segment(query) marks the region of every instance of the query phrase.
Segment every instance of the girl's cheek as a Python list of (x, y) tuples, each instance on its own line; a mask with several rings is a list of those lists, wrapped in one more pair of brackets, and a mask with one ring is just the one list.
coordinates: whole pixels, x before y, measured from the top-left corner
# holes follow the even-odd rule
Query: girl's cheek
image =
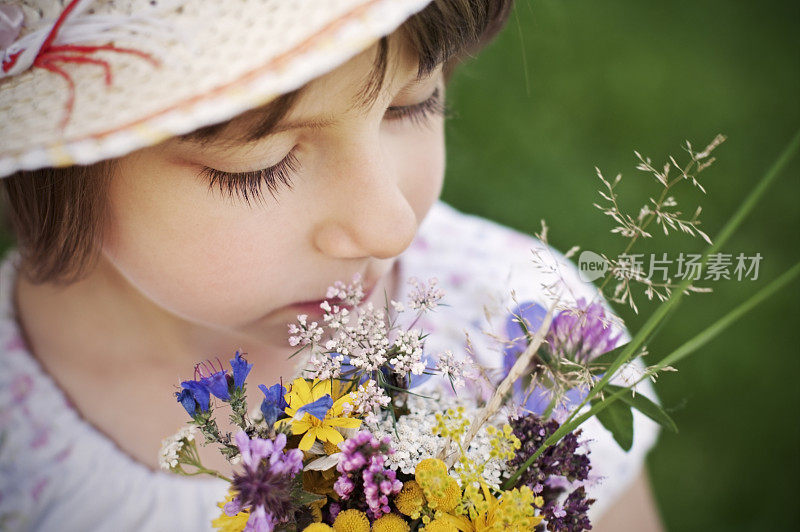
[(159, 168), (153, 160), (123, 165), (110, 190), (111, 217), (103, 245), (106, 257), (133, 287), (157, 305), (170, 312), (190, 321), (234, 326), (257, 318), (269, 309), (270, 302), (282, 297), (279, 283), (287, 281), (282, 274), (286, 260), (282, 253), (293, 246), (285, 230), (281, 232), (268, 213), (242, 206), (233, 209), (232, 201), (212, 194), (189, 176), (176, 174), (168, 167)]
[(418, 222), (422, 221), (434, 202), (439, 198), (443, 184), (445, 169), (445, 144), (443, 119), (434, 116), (430, 127), (426, 128), (425, 132), (415, 137), (410, 141), (408, 149), (404, 150), (404, 156), (398, 163), (403, 169), (403, 178), (401, 182), (401, 187), (405, 196), (415, 212)]

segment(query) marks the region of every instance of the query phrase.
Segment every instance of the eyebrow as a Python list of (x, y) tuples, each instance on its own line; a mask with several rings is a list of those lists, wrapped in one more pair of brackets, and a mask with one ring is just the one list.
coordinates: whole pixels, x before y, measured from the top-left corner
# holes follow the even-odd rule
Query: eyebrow
[(324, 117), (307, 120), (288, 122), (280, 122), (277, 124), (269, 131), (259, 137), (260, 138), (295, 129), (307, 129), (318, 130), (335, 125), (340, 122), (340, 121), (330, 117)]
[[(342, 121), (331, 116), (323, 116), (321, 117), (295, 121), (279, 121), (273, 126), (266, 131), (262, 125), (258, 123), (250, 127), (245, 134), (250, 141), (257, 141), (276, 134), (296, 129), (304, 129), (319, 130), (336, 125)], [(416, 76), (400, 89), (398, 96), (406, 94), (413, 87), (421, 84), (429, 79), (429, 76)], [(350, 109), (356, 108), (365, 109), (367, 104), (361, 99), (357, 97), (351, 100), (351, 105)]]
[[(337, 124), (342, 121), (330, 115), (295, 121), (284, 121), (282, 116), (274, 123), (270, 118), (271, 113), (267, 103), (265, 116), (260, 116), (254, 119), (246, 119), (243, 125), (243, 132), (235, 138), (223, 138), (220, 133), (236, 122), (237, 118), (221, 123), (208, 126), (177, 137), (183, 142), (198, 143), (205, 145), (218, 143), (223, 145), (238, 144), (242, 142), (255, 142), (276, 134), (296, 129), (306, 128), (317, 131)], [(435, 69), (427, 73), (415, 76), (398, 92), (398, 96), (406, 94), (411, 88), (429, 80)], [(363, 94), (359, 93), (351, 101), (351, 109), (355, 108), (366, 109), (372, 100), (363, 98)], [(304, 86), (291, 94), (293, 99), (301, 96), (306, 87)], [(296, 102), (291, 102), (288, 111), (295, 107)], [(258, 112), (251, 109), (251, 113)]]

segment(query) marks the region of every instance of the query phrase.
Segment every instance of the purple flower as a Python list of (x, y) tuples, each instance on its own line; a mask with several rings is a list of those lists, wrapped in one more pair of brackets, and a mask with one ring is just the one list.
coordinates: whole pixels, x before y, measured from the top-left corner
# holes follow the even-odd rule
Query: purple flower
[(282, 384), (276, 384), (268, 388), (262, 384), (258, 387), (265, 395), (260, 408), (265, 420), (267, 426), (272, 427), (283, 413), (288, 404), (285, 399), (286, 389)]
[[(589, 304), (582, 298), (576, 301), (576, 311), (562, 311), (552, 321), (543, 345), (544, 349), (540, 348), (540, 356), (544, 357), (554, 354), (571, 358), (575, 362), (585, 363), (614, 348), (621, 337), (622, 333), (616, 333), (608, 324), (609, 320), (602, 305), (598, 303)], [(541, 325), (547, 312), (543, 306), (535, 302), (529, 301), (518, 305), (507, 318), (505, 326), (509, 343), (504, 350), (504, 376), (508, 374), (519, 356), (528, 345), (526, 331), (533, 335)], [(514, 399), (521, 403), (524, 410), (540, 415), (544, 413), (550, 404), (552, 397), (549, 390), (541, 386), (536, 386), (527, 394), (522, 377), (513, 384)], [(573, 388), (565, 392), (563, 399), (563, 406), (576, 405), (583, 400), (587, 392), (581, 389)], [(525, 326), (525, 330), (520, 323), (520, 318)]]
[(519, 355), (524, 351), (528, 344), (528, 334), (532, 335), (536, 333), (540, 327), (548, 311), (541, 305), (532, 301), (519, 304), (506, 319), (505, 327), (507, 336), (510, 342), (514, 341), (504, 349), (504, 370), (508, 373)]
[(563, 506), (551, 501), (544, 506), (543, 512), (547, 520), (547, 530), (553, 532), (578, 532), (591, 529), (592, 527), (587, 515), (590, 506), (595, 500), (586, 498), (585, 488), (581, 486), (570, 493), (564, 502)]
[(263, 506), (257, 506), (253, 512), (251, 513), (243, 532), (273, 532), (275, 525), (275, 521), (273, 516), (267, 513)]
[(375, 520), (384, 514), (390, 513), (389, 497), (399, 492), (403, 485), (396, 477), (396, 472), (386, 467), (385, 457), (395, 451), (389, 445), (391, 439), (387, 436), (380, 440), (367, 431), (362, 431), (341, 444), (342, 451), (336, 468), (341, 474), (334, 485), (334, 490), (344, 500), (348, 500), (352, 493), (363, 493), (370, 517)]
[[(578, 440), (580, 430), (566, 435), (557, 443), (547, 448), (522, 474), (517, 482), (517, 487), (525, 485), (531, 488), (534, 492), (543, 496), (546, 502), (543, 512), (547, 520), (547, 530), (558, 532), (574, 532), (591, 529), (591, 525), (586, 514), (594, 500), (586, 499), (583, 485), (576, 489), (569, 495), (563, 505), (559, 505), (557, 501), (564, 488), (587, 480), (591, 469), (591, 464), (587, 454), (579, 451), (581, 444)], [(514, 470), (521, 466), (541, 445), (550, 436), (559, 428), (559, 423), (554, 420), (546, 421), (533, 413), (509, 421), (515, 434), (522, 444), (508, 464), (510, 469)]]
[[(302, 451), (294, 449), (285, 452), (286, 438), (285, 434), (280, 434), (273, 440), (248, 437), (242, 430), (234, 436), (242, 457), (243, 471), (234, 473), (232, 485), (237, 494), (233, 502), (239, 509), (249, 508), (251, 513), (245, 530), (272, 531), (276, 524), (287, 521), (295, 510), (291, 497), (291, 489), (294, 476), (302, 469)], [(231, 510), (236, 509), (231, 504)]]
[[(503, 378), (508, 374), (518, 358), (524, 351), (528, 344), (528, 334), (535, 334), (541, 325), (547, 312), (543, 306), (533, 301), (521, 303), (515, 307), (506, 319), (505, 327), (509, 344), (504, 348), (503, 371)], [(518, 379), (513, 386), (515, 400), (522, 401), (525, 395), (522, 379)], [(526, 409), (539, 413), (543, 412), (547, 405), (546, 401), (544, 405), (539, 411), (534, 404), (524, 404)], [(530, 396), (531, 402), (537, 394), (536, 389)]]
[(233, 359), (230, 360), (230, 364), (232, 368), (234, 387), (238, 389), (243, 388), (245, 381), (253, 366), (253, 364), (247, 362), (241, 355), (240, 351), (237, 350)]
[(546, 340), (550, 352), (568, 356), (577, 362), (585, 363), (615, 348), (622, 334), (610, 326), (610, 321), (601, 303), (588, 304), (585, 299), (581, 298), (576, 301), (576, 309), (560, 312), (553, 320), (547, 335)]

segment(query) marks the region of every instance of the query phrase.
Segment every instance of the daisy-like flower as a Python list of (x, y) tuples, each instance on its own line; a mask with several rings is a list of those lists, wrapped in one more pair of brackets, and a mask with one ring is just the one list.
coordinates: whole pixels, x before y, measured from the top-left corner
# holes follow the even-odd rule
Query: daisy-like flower
[(335, 445), (345, 440), (337, 428), (358, 428), (361, 424), (361, 420), (350, 416), (345, 410), (352, 413), (352, 408), (346, 408), (345, 405), (353, 405), (355, 398), (353, 393), (348, 393), (334, 400), (339, 384), (332, 380), (319, 381), (315, 380), (310, 383), (302, 378), (297, 378), (293, 383), (290, 390), (285, 397), (288, 404), (285, 410), (290, 419), (277, 421), (280, 423), (290, 422), (292, 433), (296, 435), (304, 434), (298, 446), (300, 450), (308, 451), (317, 439)]

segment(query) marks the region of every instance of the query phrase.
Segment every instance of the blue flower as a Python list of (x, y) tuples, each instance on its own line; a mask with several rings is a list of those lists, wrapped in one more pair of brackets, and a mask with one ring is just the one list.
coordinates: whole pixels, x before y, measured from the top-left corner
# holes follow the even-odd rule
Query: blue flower
[(253, 366), (253, 364), (247, 362), (241, 355), (240, 351), (236, 350), (234, 359), (230, 359), (230, 363), (232, 368), (234, 385), (235, 388), (242, 388), (247, 377)]
[(228, 388), (227, 375), (227, 371), (219, 371), (200, 379), (200, 383), (213, 395), (224, 401), (230, 400), (230, 396)]
[(326, 394), (316, 400), (303, 406), (296, 411), (298, 415), (303, 412), (306, 412), (321, 421), (324, 420), (326, 415), (333, 405), (333, 400), (330, 394)]
[(268, 388), (262, 384), (258, 387), (265, 394), (265, 399), (263, 400), (260, 408), (268, 427), (273, 425), (283, 413), (288, 404), (284, 397), (287, 392), (286, 388), (281, 384), (276, 384)]
[(198, 406), (201, 412), (207, 412), (210, 405), (210, 397), (208, 389), (199, 382), (193, 380), (191, 381), (185, 381), (181, 382), (181, 391), (175, 393), (177, 399), (191, 416), (194, 417)]

